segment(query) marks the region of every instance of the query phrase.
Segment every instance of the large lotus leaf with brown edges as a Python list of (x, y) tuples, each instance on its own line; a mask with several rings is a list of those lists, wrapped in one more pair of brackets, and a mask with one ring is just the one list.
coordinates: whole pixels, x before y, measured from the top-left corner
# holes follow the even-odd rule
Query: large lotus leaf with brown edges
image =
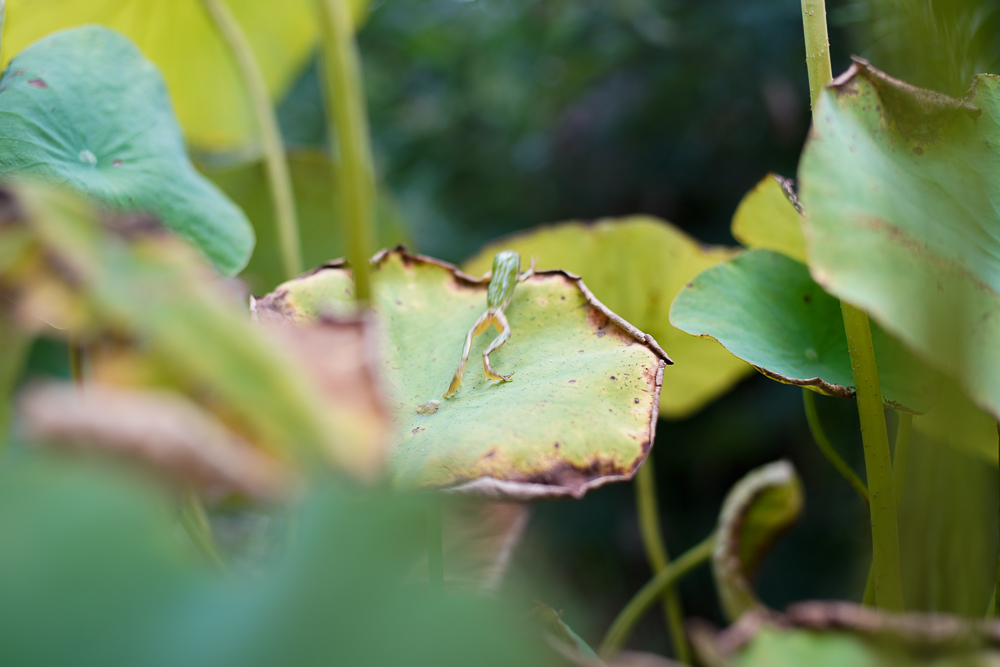
[[(651, 337), (634, 328), (595, 300), (579, 278), (563, 271), (543, 271), (517, 286), (506, 312), (513, 337), (490, 358), (499, 373), (514, 373), (512, 381), (499, 384), (484, 377), (481, 362), (482, 352), (496, 334), (491, 331), (475, 339), (461, 390), (451, 399), (442, 398), (459, 361), (467, 331), (486, 309), (487, 281), (459, 272), (456, 267), (398, 249), (381, 253), (373, 260), (374, 308), (383, 329), (382, 368), (395, 434), (389, 465), (394, 482), (406, 486), (458, 487), (471, 492), (522, 498), (569, 495), (577, 497), (603, 483), (630, 478), (647, 454), (653, 438), (664, 365), (670, 360)], [(342, 263), (332, 263), (283, 284), (256, 303), (256, 312), (276, 311), (296, 321), (307, 322), (352, 308), (352, 278)]]
[(815, 124), (799, 165), (800, 194), (806, 215), (804, 228), (811, 275), (831, 294), (867, 310), (872, 319), (935, 367), (955, 378), (974, 404), (1000, 416), (1000, 177), (1000, 76), (977, 75), (966, 99), (956, 99), (895, 80), (860, 59), (820, 95)]
[(519, 251), (527, 263), (529, 257), (536, 257), (540, 269), (560, 268), (581, 275), (595, 296), (628, 321), (652, 335), (666, 349), (677, 363), (661, 393), (660, 415), (676, 419), (691, 415), (725, 392), (748, 374), (750, 368), (714, 341), (690, 336), (670, 324), (669, 316), (670, 305), (677, 293), (700, 272), (730, 258), (737, 252), (735, 248), (702, 244), (668, 222), (648, 216), (633, 216), (619, 219), (604, 219), (593, 222), (565, 222), (517, 234), (492, 243), (463, 264), (463, 270), (478, 275), (488, 271), (495, 253), (507, 248)]

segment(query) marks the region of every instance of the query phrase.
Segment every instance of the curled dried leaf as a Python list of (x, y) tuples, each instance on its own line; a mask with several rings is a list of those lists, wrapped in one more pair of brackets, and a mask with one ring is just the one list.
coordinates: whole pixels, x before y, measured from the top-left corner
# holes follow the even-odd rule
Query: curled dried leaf
[(177, 482), (216, 492), (237, 492), (264, 499), (274, 499), (286, 496), (292, 486), (292, 475), (280, 462), (256, 449), (192, 401), (174, 392), (124, 390), (89, 382), (83, 389), (67, 384), (36, 385), (25, 390), (16, 401), (20, 423), (27, 440), (54, 446), (70, 446), (82, 450), (114, 454), (144, 463)]

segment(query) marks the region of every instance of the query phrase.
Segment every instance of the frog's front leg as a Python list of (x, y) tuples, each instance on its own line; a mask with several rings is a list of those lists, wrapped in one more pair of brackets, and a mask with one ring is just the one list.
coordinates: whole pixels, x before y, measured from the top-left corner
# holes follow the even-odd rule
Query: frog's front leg
[(461, 386), (465, 368), (467, 363), (473, 339), (480, 334), (488, 329), (493, 322), (494, 318), (494, 314), (488, 311), (480, 317), (469, 331), (465, 343), (461, 359), (447, 392), (444, 394), (444, 398), (449, 398), (454, 395)]
[(490, 354), (498, 349), (510, 338), (511, 330), (508, 322), (502, 310), (498, 310), (494, 315), (494, 323), (500, 333), (491, 343), (483, 353), (483, 359), (484, 373), (488, 378), (502, 382), (510, 381), (514, 371), (505, 376), (497, 373), (492, 369), (489, 358)]

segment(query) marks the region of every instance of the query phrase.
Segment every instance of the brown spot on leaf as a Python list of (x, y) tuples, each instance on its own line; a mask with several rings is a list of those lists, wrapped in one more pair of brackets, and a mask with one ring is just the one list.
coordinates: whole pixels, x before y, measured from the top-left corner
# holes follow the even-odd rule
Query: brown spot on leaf
[(39, 78), (34, 79), (30, 79), (27, 83), (32, 86), (43, 89), (48, 88), (48, 86), (45, 81)]
[(811, 301), (811, 296), (807, 294), (803, 296), (803, 302), (807, 304), (809, 304)]
[(412, 434), (417, 435), (421, 433), (425, 430), (423, 427), (416, 427), (418, 428), (414, 428), (411, 432)]
[(915, 146), (912, 150), (912, 151), (915, 155), (920, 156), (924, 153), (923, 148), (919, 146)]

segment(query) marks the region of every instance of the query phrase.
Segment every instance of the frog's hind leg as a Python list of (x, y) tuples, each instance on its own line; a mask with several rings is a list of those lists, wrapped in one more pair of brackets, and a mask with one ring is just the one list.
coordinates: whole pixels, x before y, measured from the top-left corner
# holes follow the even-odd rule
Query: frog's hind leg
[(488, 329), (492, 323), (493, 325), (494, 315), (488, 311), (480, 317), (469, 331), (465, 342), (461, 359), (447, 392), (444, 394), (444, 398), (449, 398), (454, 395), (461, 386), (465, 368), (467, 363), (473, 339), (480, 334)]
[(490, 364), (489, 355), (498, 349), (510, 338), (511, 330), (508, 322), (503, 312), (499, 310), (494, 316), (494, 323), (500, 333), (491, 343), (483, 353), (483, 358), (484, 374), (491, 379), (503, 382), (510, 381), (513, 372), (505, 376), (497, 373), (493, 370)]

